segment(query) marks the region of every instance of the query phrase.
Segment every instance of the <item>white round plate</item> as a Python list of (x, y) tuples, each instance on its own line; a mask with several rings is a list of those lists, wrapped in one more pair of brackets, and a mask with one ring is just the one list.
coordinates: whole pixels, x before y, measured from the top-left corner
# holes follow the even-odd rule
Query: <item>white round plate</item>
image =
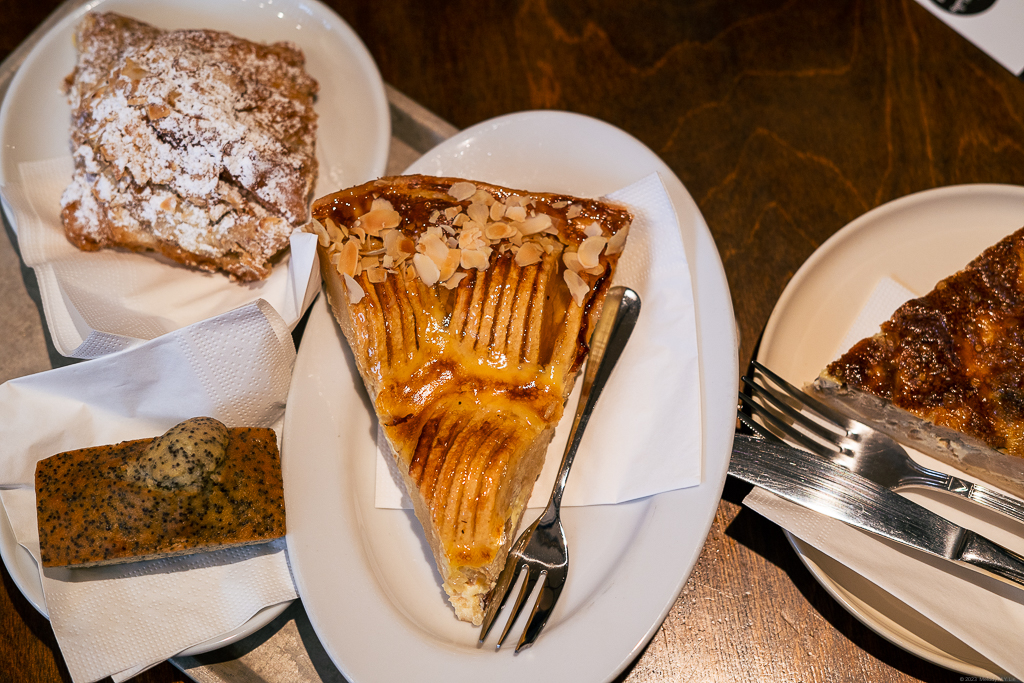
[(352, 29), (332, 10), (316, 0), (92, 0), (57, 24), (30, 52), (12, 82), (0, 112), (0, 185), (20, 179), (18, 164), (69, 155), (70, 108), (59, 86), (75, 66), (74, 28), (88, 11), (121, 13), (166, 29), (199, 28), (227, 31), (250, 40), (265, 42), (291, 41), (304, 51), (307, 72), (321, 84), (315, 108), (319, 116), (317, 153), (320, 164), (317, 194), (323, 194), (380, 176), (386, 165), (390, 142), (390, 114), (380, 74), (367, 49)]
[[(13, 197), (53, 209), (37, 211), (39, 220), (19, 222), (15, 199), (5, 196), (4, 209), (22, 240), (26, 229), (34, 230), (33, 242), (47, 245), (35, 268), (48, 324), (58, 350), (71, 356), (93, 330), (130, 338), (147, 338), (223, 313), (261, 298), (271, 302), (293, 327), (301, 317), (306, 275), (290, 273), (290, 254), (284, 254), (268, 278), (254, 283), (233, 283), (224, 275), (188, 269), (151, 255), (118, 250), (79, 252), (64, 244), (59, 212), (65, 164), (70, 181), (71, 158), (69, 148), (70, 108), (60, 86), (77, 62), (73, 31), (87, 10), (118, 12), (166, 29), (199, 28), (222, 30), (252, 40), (264, 42), (291, 41), (304, 52), (307, 70), (321, 85), (315, 108), (319, 118), (316, 152), (319, 168), (316, 196), (379, 177), (386, 168), (391, 138), (389, 109), (384, 86), (371, 55), (352, 29), (332, 10), (316, 0), (93, 0), (63, 19), (35, 45), (16, 74), (0, 108), (0, 187)], [(22, 187), (24, 169), (32, 169), (33, 188)], [(113, 287), (99, 287), (98, 280), (118, 283)]]
[(282, 457), (289, 519), (288, 549), (299, 592), (319, 639), (339, 669), (352, 682), (409, 680), (426, 681), (472, 680), (501, 681), (557, 680), (593, 682), (612, 679), (638, 655), (671, 608), (698, 557), (717, 508), (727, 469), (734, 427), (737, 373), (737, 336), (726, 279), (714, 242), (693, 200), (669, 168), (649, 149), (617, 128), (584, 116), (554, 112), (527, 112), (484, 122), (446, 141), (413, 165), (408, 172), (459, 176), (524, 189), (600, 196), (659, 171), (677, 212), (696, 292), (703, 417), (703, 484), (624, 504), (565, 509), (563, 515), (574, 556), (567, 586), (542, 636), (534, 646), (515, 656), (509, 647), (494, 653), (495, 634), (477, 648), (478, 629), (454, 618), (418, 522), (410, 511), (374, 508), (376, 422), (351, 355), (322, 297), (313, 308), (299, 352), (285, 420)]
[[(941, 279), (960, 270), (980, 252), (1024, 225), (1024, 187), (999, 185), (965, 185), (928, 190), (892, 201), (859, 217), (830, 238), (807, 260), (784, 290), (768, 322), (758, 352), (758, 360), (799, 387), (814, 379), (823, 367), (847, 349), (837, 348), (882, 278), (890, 277), (914, 292), (925, 294)], [(786, 534), (806, 566), (827, 591), (864, 624), (898, 646), (926, 660), (968, 675), (998, 678), (1001, 672), (995, 665), (902, 602), (793, 537)]]
[[(339, 16), (316, 0), (156, 0), (94, 0), (57, 24), (31, 51), (12, 82), (0, 109), (0, 186), (19, 177), (19, 163), (67, 156), (70, 111), (59, 85), (75, 65), (74, 28), (86, 11), (116, 11), (165, 28), (204, 28), (224, 30), (246, 38), (266, 42), (290, 39), (304, 51), (308, 71), (322, 86), (315, 107), (320, 118), (317, 155), (320, 165), (318, 191), (324, 193), (381, 175), (386, 164), (390, 141), (390, 119), (385, 92), (377, 68), (361, 40)], [(5, 513), (0, 520), (0, 555), (19, 589), (36, 609), (46, 616), (38, 570), (30, 553), (16, 543)], [(195, 655), (228, 645), (252, 633), (273, 620), (287, 607), (287, 603), (266, 608), (237, 630), (191, 648), (181, 654)], [(236, 307), (234, 299), (224, 310)], [(224, 287), (234, 286), (224, 279)]]

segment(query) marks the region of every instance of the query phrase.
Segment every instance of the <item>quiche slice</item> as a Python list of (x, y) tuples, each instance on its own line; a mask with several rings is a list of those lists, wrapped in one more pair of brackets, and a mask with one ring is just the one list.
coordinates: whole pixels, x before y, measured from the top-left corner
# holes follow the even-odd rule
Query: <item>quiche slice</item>
[(350, 346), (392, 455), (429, 543), (449, 599), (458, 618), (480, 625), (486, 597), (496, 582), (576, 376), (582, 364), (632, 218), (626, 210), (603, 201), (521, 191), (454, 178), (409, 176), (385, 178), (315, 200), (311, 228), (318, 233), (320, 262), (330, 304)]
[(900, 307), (873, 337), (862, 340), (825, 368), (810, 388), (821, 397), (905, 443), (983, 481), (1024, 497), (1024, 274), (1024, 228), (988, 248), (961, 271), (939, 282), (931, 292)]

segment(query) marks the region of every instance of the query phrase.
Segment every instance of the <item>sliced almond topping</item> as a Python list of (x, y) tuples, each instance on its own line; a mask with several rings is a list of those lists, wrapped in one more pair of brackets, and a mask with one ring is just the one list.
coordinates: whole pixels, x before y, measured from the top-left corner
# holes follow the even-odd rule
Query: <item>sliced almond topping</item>
[(590, 268), (585, 269), (583, 272), (591, 275), (598, 276), (602, 275), (605, 271), (605, 266), (603, 263), (599, 263), (596, 267)]
[[(521, 206), (508, 204), (508, 205), (505, 211), (505, 217), (511, 221), (521, 222), (525, 221), (527, 217), (527, 213), (525, 208)], [(513, 198), (509, 198), (508, 202)]]
[(449, 249), (447, 245), (441, 238), (434, 234), (425, 233), (419, 238), (418, 249), (420, 251), (433, 261), (435, 265), (439, 268), (443, 265), (448, 257)]
[(515, 257), (515, 263), (521, 267), (526, 267), (532, 265), (541, 261), (545, 252), (544, 248), (534, 242), (526, 242), (518, 250)]
[(138, 65), (129, 57), (125, 61), (125, 65), (121, 70), (121, 74), (130, 80), (137, 81), (148, 76), (154, 75), (152, 73)]
[(577, 306), (582, 306), (586, 296), (591, 291), (587, 284), (578, 274), (571, 270), (564, 270), (563, 277), (569, 289), (571, 295)]
[(479, 189), (474, 194), (471, 201), (474, 203), (479, 203), (488, 206), (488, 207), (496, 201), (494, 197), (487, 190)]
[(452, 222), (452, 225), (459, 227), (463, 226), (466, 223), (471, 222), (469, 216), (464, 213), (460, 213), (456, 215)]
[(498, 240), (510, 238), (519, 234), (518, 230), (505, 222), (495, 222), (487, 225), (484, 231), (484, 236), (491, 240)]
[(417, 274), (426, 286), (432, 286), (437, 283), (440, 277), (440, 271), (437, 265), (425, 254), (418, 253), (411, 257)]
[(586, 269), (584, 267), (580, 262), (576, 252), (569, 251), (565, 251), (562, 255), (563, 262), (568, 269), (578, 273)]
[(553, 226), (553, 224), (550, 216), (546, 214), (539, 214), (520, 222), (519, 231), (524, 235), (530, 235), (542, 232)]
[(332, 241), (339, 242), (343, 241), (349, 235), (344, 226), (337, 225), (330, 217), (326, 217), (323, 224)]
[(466, 212), (470, 218), (470, 219), (482, 225), (486, 223), (490, 214), (488, 207), (484, 204), (480, 203), (475, 203), (468, 206)]
[(147, 108), (147, 115), (150, 120), (157, 120), (168, 116), (172, 111), (169, 106), (162, 104), (150, 104)]
[(428, 221), (431, 225), (436, 224), (439, 218), (440, 214), (440, 210), (434, 210), (431, 214)]
[(599, 235), (586, 238), (580, 245), (577, 252), (578, 258), (583, 267), (587, 269), (594, 268), (600, 263), (599, 257), (607, 243), (607, 239)]
[(461, 263), (461, 250), (457, 249), (450, 249), (444, 262), (439, 264), (440, 274), (440, 278), (443, 282), (449, 280)]
[[(355, 225), (364, 229), (366, 233), (374, 236), (378, 236), (382, 230), (389, 228), (395, 228), (401, 223), (401, 216), (398, 212), (388, 208), (377, 208), (370, 211), (357, 219)], [(382, 201), (390, 205), (388, 201), (379, 199), (374, 201), (375, 205)]]
[(377, 256), (363, 256), (360, 262), (360, 267), (363, 272), (379, 267), (380, 261)]
[(582, 207), (578, 204), (571, 204), (568, 208), (566, 213), (566, 217), (570, 219), (574, 218), (580, 215), (582, 211)]
[(311, 222), (305, 226), (307, 232), (310, 232), (317, 235), (319, 246), (326, 248), (331, 242), (330, 236), (328, 234), (327, 230), (322, 223), (315, 218), (312, 218)]
[(459, 237), (459, 247), (464, 250), (470, 250), (479, 249), (487, 246), (484, 236), (479, 224), (471, 223), (465, 226)]
[(378, 284), (384, 282), (387, 276), (387, 271), (383, 268), (377, 267), (366, 270), (366, 274), (369, 281), (374, 284)]
[(324, 225), (327, 229), (327, 233), (331, 236), (331, 241), (340, 244), (348, 237), (348, 230), (346, 230), (344, 225), (340, 225), (329, 218), (324, 218)]
[(461, 206), (450, 206), (444, 209), (444, 213), (447, 219), (450, 221), (463, 211)]
[(488, 246), (482, 249), (462, 249), (461, 256), (460, 262), (462, 267), (467, 270), (474, 268), (478, 270), (486, 270), (489, 266), (489, 258), (491, 250)]
[(499, 221), (503, 218), (506, 206), (500, 202), (496, 202), (490, 206), (490, 217), (492, 221)]
[(569, 202), (565, 200), (560, 200), (552, 203), (551, 206), (556, 209), (561, 209), (567, 206)]
[(359, 303), (366, 293), (354, 278), (345, 273), (341, 273), (347, 289), (350, 304), (355, 304)]
[(584, 227), (584, 234), (589, 237), (603, 235), (603, 230), (599, 222), (593, 221)]
[(469, 275), (464, 272), (459, 272), (454, 274), (449, 278), (443, 282), (443, 286), (447, 289), (451, 290), (458, 286), (461, 281)]
[(621, 229), (609, 238), (606, 250), (606, 254), (611, 255), (619, 253), (623, 250), (629, 228), (627, 227)]
[(406, 236), (400, 230), (384, 230), (380, 236), (385, 252), (393, 256), (397, 256), (399, 249), (399, 242)]
[(477, 190), (476, 186), (472, 183), (464, 181), (460, 181), (453, 184), (448, 192), (451, 197), (457, 201), (462, 201), (470, 198), (475, 194)]
[(354, 277), (358, 274), (359, 258), (359, 244), (354, 238), (349, 238), (342, 246), (338, 254), (339, 257), (336, 265), (340, 273)]

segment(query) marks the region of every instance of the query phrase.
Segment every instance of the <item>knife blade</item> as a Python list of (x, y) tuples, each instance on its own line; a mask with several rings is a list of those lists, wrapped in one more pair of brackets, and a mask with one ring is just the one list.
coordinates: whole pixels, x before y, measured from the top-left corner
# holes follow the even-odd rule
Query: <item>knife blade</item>
[(1024, 587), (1024, 557), (946, 519), (922, 506), (838, 465), (805, 451), (763, 438), (736, 434), (728, 474), (790, 501), (868, 532), (968, 568), (1018, 587)]

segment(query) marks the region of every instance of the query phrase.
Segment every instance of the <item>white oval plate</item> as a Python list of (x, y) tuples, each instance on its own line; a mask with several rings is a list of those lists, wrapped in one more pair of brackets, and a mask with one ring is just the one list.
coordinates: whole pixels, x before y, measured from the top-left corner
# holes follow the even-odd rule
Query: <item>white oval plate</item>
[[(822, 368), (844, 351), (838, 346), (882, 278), (890, 276), (913, 291), (924, 295), (941, 279), (958, 271), (986, 248), (1024, 225), (1024, 187), (997, 185), (963, 185), (930, 190), (903, 197), (869, 211), (832, 236), (800, 268), (782, 294), (768, 322), (758, 352), (758, 360), (799, 387), (815, 378)], [(824, 588), (865, 625), (898, 646), (930, 662), (968, 675), (996, 678), (1004, 674), (995, 665), (902, 602), (787, 534), (802, 561)], [(940, 470), (943, 466), (924, 461)], [(998, 528), (988, 533), (996, 538)]]
[(355, 457), (375, 453), (376, 422), (350, 353), (322, 297), (315, 304), (300, 347), (284, 426), (282, 459), (289, 516), (288, 549), (299, 592), (313, 626), (335, 664), (350, 681), (511, 681), (548, 680), (593, 682), (612, 679), (637, 656), (670, 610), (698, 557), (716, 511), (728, 465), (735, 420), (735, 389), (737, 385), (737, 336), (726, 279), (714, 242), (693, 200), (671, 170), (649, 149), (617, 128), (584, 116), (555, 112), (527, 112), (484, 122), (446, 141), (413, 165), (408, 172), (460, 176), (519, 188), (600, 196), (659, 171), (677, 212), (696, 292), (704, 435), (702, 485), (620, 505), (573, 508), (562, 511), (574, 559), (567, 586), (542, 636), (534, 646), (514, 656), (508, 648), (495, 654), (493, 635), (484, 648), (477, 648), (478, 629), (453, 617), (418, 522), (410, 511), (374, 508), (375, 457)]
[[(115, 11), (167, 29), (200, 28), (223, 30), (251, 40), (266, 42), (288, 40), (303, 49), (307, 71), (321, 84), (315, 108), (319, 118), (316, 152), (319, 168), (316, 196), (380, 176), (386, 168), (391, 136), (389, 109), (383, 83), (372, 57), (355, 32), (332, 10), (316, 0), (93, 0), (63, 19), (34, 46), (15, 76), (0, 109), (0, 189), (21, 182), (23, 165), (66, 158), (70, 170), (69, 134), (70, 108), (59, 86), (75, 66), (74, 29), (86, 11)], [(287, 253), (267, 279), (254, 283), (233, 283), (225, 276), (173, 266), (152, 256), (116, 250), (101, 251), (104, 266), (96, 266), (99, 255), (71, 250), (64, 256), (35, 265), (41, 284), (45, 314), (58, 349), (69, 356), (82, 341), (67, 326), (76, 326), (83, 340), (88, 334), (82, 326), (86, 322), (99, 331), (127, 337), (154, 336), (154, 328), (168, 331), (231, 310), (260, 298), (270, 301), (293, 327), (302, 315), (302, 291), (290, 295), (290, 287), (305, 287), (306, 276), (291, 282)], [(93, 291), (97, 270), (109, 265), (115, 270), (103, 279), (118, 282), (118, 289), (92, 297), (103, 310), (80, 311), (62, 294), (66, 290)], [(46, 238), (63, 241), (58, 208), (63, 185), (58, 177), (45, 185), (47, 196), (36, 199), (54, 207), (52, 214), (41, 215)], [(16, 232), (23, 230), (5, 200), (5, 208)], [(55, 246), (45, 253), (59, 253)]]
[[(316, 0), (275, 0), (269, 3), (246, 0), (94, 0), (61, 21), (35, 45), (16, 75), (0, 109), (0, 185), (19, 177), (18, 163), (48, 159), (68, 154), (69, 107), (58, 86), (75, 64), (73, 29), (86, 11), (115, 11), (167, 28), (195, 27), (225, 30), (249, 39), (263, 41), (290, 40), (301, 47), (307, 59), (307, 70), (322, 86), (315, 106), (320, 118), (317, 153), (320, 166), (318, 189), (326, 192), (381, 175), (385, 169), (390, 141), (390, 118), (385, 92), (377, 68), (364, 45), (348, 25), (330, 9)], [(0, 555), (19, 589), (40, 613), (46, 614), (37, 568), (30, 554), (16, 543), (5, 512), (0, 520)], [(287, 603), (266, 608), (237, 630), (191, 648), (180, 654), (192, 656), (231, 644), (266, 625), (287, 608)], [(224, 311), (241, 304), (225, 304)], [(224, 279), (224, 287), (234, 286)]]

